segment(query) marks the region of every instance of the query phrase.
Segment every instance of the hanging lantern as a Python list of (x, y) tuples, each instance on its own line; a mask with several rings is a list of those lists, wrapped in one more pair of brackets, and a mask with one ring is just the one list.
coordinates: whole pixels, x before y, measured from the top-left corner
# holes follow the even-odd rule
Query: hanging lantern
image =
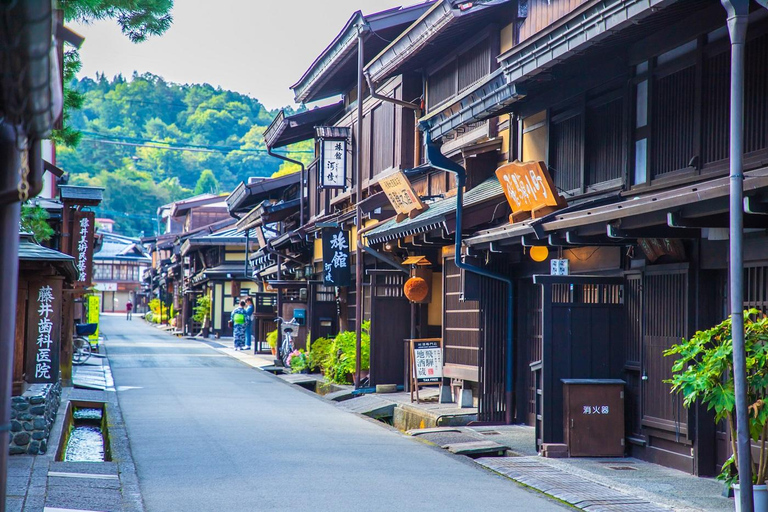
[(545, 246), (534, 246), (529, 249), (529, 254), (532, 260), (536, 262), (542, 262), (546, 260), (549, 255), (549, 249)]
[(411, 277), (404, 283), (404, 295), (411, 301), (417, 303), (424, 301), (427, 297), (429, 293), (429, 286), (426, 280), (420, 277)]

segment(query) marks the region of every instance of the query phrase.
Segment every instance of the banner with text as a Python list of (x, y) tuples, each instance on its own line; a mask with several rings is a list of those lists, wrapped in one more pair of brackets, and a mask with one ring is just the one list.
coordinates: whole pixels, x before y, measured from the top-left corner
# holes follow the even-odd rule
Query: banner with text
[(330, 286), (349, 286), (351, 281), (350, 268), (349, 245), (348, 233), (340, 228), (324, 228), (322, 234), (323, 262), (323, 284)]

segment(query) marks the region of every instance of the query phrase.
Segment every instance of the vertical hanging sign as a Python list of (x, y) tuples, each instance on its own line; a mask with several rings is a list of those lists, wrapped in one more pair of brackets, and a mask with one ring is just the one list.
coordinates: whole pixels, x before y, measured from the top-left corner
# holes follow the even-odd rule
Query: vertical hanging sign
[(322, 235), (323, 257), (323, 284), (330, 286), (349, 286), (351, 281), (350, 272), (349, 243), (348, 234), (340, 227), (336, 228), (327, 228), (323, 230)]
[(27, 356), (26, 381), (31, 384), (40, 383), (53, 383), (58, 381), (59, 375), (59, 364), (61, 321), (62, 287), (62, 279), (49, 279), (44, 281), (30, 283), (27, 334)]
[(321, 142), (322, 147), (320, 167), (320, 184), (321, 188), (325, 188), (344, 189), (346, 184), (346, 147), (347, 143), (346, 139), (323, 139)]
[(86, 288), (91, 286), (92, 280), (92, 267), (93, 257), (94, 235), (95, 228), (94, 224), (95, 212), (79, 211), (74, 214), (73, 239), (73, 254), (78, 272), (78, 276), (75, 285), (76, 288)]

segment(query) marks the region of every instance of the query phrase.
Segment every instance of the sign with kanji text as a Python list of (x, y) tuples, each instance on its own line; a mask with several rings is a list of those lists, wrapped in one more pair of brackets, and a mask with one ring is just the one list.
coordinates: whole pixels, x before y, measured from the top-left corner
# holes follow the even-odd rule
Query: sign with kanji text
[(327, 188), (344, 189), (346, 186), (346, 161), (347, 143), (346, 139), (323, 139), (321, 142), (321, 158), (319, 164), (320, 184), (321, 188)]
[(395, 172), (380, 179), (378, 182), (394, 209), (399, 214), (398, 218), (402, 220), (406, 217), (426, 209), (427, 208), (415, 193), (409, 181), (402, 171), (396, 171)]
[(417, 383), (439, 383), (442, 378), (443, 363), (442, 358), (442, 350), (440, 341), (436, 340), (412, 340), (413, 348), (412, 354), (413, 366), (413, 375)]
[(497, 176), (514, 215), (523, 212), (530, 212), (547, 207), (561, 207), (566, 205), (565, 201), (559, 194), (555, 186), (545, 163), (541, 162), (522, 162), (516, 161), (499, 167), (496, 171)]
[(28, 295), (27, 332), (26, 347), (27, 352), (26, 381), (31, 384), (57, 382), (59, 377), (59, 363), (61, 328), (62, 289), (62, 279), (48, 279), (40, 281), (29, 282)]
[(569, 259), (550, 259), (551, 275), (560, 276), (565, 276), (569, 275)]
[(336, 287), (343, 286), (349, 286), (351, 281), (350, 268), (349, 245), (348, 233), (344, 231), (341, 227), (336, 228), (324, 228), (322, 234), (323, 270), (323, 284)]
[(75, 285), (80, 288), (86, 288), (91, 286), (92, 280), (93, 255), (95, 228), (95, 216), (94, 212), (88, 211), (76, 211), (73, 216), (73, 228), (72, 235), (73, 239), (72, 254), (75, 258), (75, 262), (78, 272), (78, 276)]

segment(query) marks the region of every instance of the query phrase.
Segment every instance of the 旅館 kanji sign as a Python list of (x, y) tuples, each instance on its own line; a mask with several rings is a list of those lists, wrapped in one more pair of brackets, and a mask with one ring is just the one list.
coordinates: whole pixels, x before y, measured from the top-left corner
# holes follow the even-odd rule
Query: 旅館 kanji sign
[(349, 243), (348, 234), (344, 230), (340, 228), (324, 228), (322, 234), (323, 266), (323, 284), (330, 286), (349, 286), (351, 281), (350, 272)]
[(320, 187), (326, 189), (342, 189), (346, 188), (347, 178), (347, 144), (349, 136), (349, 129), (345, 127), (321, 126), (316, 127), (316, 134), (318, 138), (320, 147), (320, 159), (318, 163), (319, 181)]
[(59, 377), (59, 363), (61, 328), (62, 289), (62, 279), (48, 279), (40, 281), (29, 282), (28, 297), (26, 352), (26, 381), (32, 384), (57, 382)]
[(566, 206), (566, 202), (559, 194), (555, 186), (545, 163), (541, 162), (522, 162), (516, 161), (500, 167), (495, 171), (513, 213), (510, 217), (511, 224), (530, 216), (534, 218)]

